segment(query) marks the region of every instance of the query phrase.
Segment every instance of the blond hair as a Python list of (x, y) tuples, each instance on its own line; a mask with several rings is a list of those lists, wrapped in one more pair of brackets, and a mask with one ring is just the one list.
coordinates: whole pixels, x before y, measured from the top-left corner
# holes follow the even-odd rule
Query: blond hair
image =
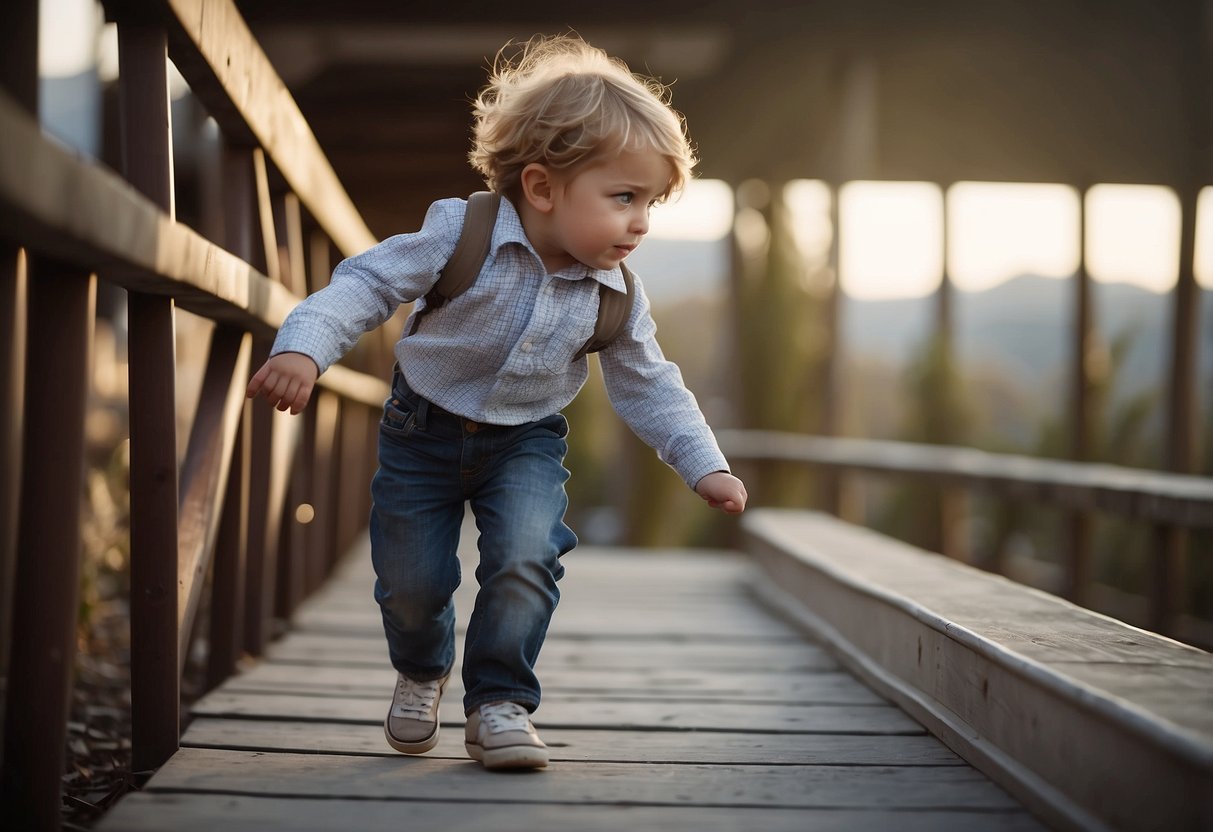
[(516, 199), (522, 170), (530, 163), (540, 163), (568, 173), (585, 163), (624, 152), (655, 150), (671, 164), (671, 180), (661, 199), (681, 190), (697, 160), (685, 132), (683, 118), (670, 106), (669, 90), (655, 79), (633, 74), (623, 62), (573, 36), (533, 37), (511, 58), (504, 55), (510, 44), (497, 55), (488, 83), (474, 102), (474, 144), (468, 159), (491, 189)]

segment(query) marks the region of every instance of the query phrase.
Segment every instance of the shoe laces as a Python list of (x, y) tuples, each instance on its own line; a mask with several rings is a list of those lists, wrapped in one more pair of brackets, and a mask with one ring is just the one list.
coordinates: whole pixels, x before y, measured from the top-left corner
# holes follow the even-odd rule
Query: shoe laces
[(393, 715), (399, 717), (411, 717), (422, 718), (429, 715), (439, 694), (442, 680), (417, 681), (410, 679), (402, 674), (398, 674), (398, 679), (393, 710)]
[(529, 713), (523, 706), (517, 703), (508, 701), (483, 705), (480, 709), (481, 723), (487, 726), (491, 733), (496, 733), (511, 731), (527, 731), (529, 727)]

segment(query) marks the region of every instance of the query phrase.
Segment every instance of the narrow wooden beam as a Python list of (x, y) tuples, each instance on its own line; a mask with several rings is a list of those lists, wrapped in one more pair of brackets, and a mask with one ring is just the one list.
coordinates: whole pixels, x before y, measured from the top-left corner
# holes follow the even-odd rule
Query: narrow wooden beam
[[(0, 408), (0, 676), (8, 677), (8, 662), (12, 639), (11, 621), (14, 580), (16, 565), (22, 470), (22, 450), (27, 342), (28, 261), (24, 251), (10, 244), (0, 245), (0, 394), (8, 405)], [(4, 710), (0, 696), (0, 714)]]
[[(248, 506), (248, 534), (243, 625), (243, 650), (254, 656), (261, 656), (269, 639), (268, 627), (269, 611), (266, 604), (267, 589), (274, 584), (266, 576), (270, 568), (265, 564), (271, 551), (268, 545), (269, 528), (271, 464), (274, 421), (272, 409), (262, 400), (254, 400), (251, 404), (251, 419), (249, 439), (251, 449)], [(260, 367), (269, 356), (270, 343), (255, 344), (253, 365)]]
[(210, 616), (210, 648), (207, 661), (206, 686), (208, 690), (215, 688), (235, 672), (241, 652), (243, 629), (246, 560), (248, 527), (248, 505), (250, 452), (251, 404), (246, 402), (241, 411), (240, 427), (233, 450), (222, 517), (217, 535), (212, 580), (213, 589)]
[[(1167, 397), (1165, 463), (1168, 470), (1178, 473), (1192, 473), (1197, 465), (1197, 380), (1196, 365), (1199, 348), (1200, 289), (1195, 279), (1195, 252), (1197, 205), (1201, 188), (1198, 179), (1180, 188), (1181, 224), (1178, 280), (1172, 294), (1172, 311), (1170, 371)], [(1177, 617), (1185, 609), (1184, 578), (1187, 551), (1187, 536), (1182, 530), (1161, 526), (1153, 531), (1153, 563), (1150, 599), (1150, 628), (1169, 635), (1176, 633)]]
[(314, 441), (312, 445), (313, 459), (313, 503), (316, 513), (307, 541), (306, 563), (307, 567), (307, 591), (312, 592), (323, 583), (330, 554), (336, 547), (336, 517), (338, 513), (335, 458), (335, 436), (340, 404), (337, 396), (329, 391), (321, 391), (312, 409)]
[(23, 504), (19, 523), (10, 666), (5, 717), (3, 770), (0, 774), (0, 802), (10, 829), (59, 829), (60, 793), (75, 646), (81, 545), (80, 506), (84, 460), (84, 420), (90, 378), (96, 291), (94, 277), (77, 269), (40, 261), (33, 264), (29, 292), (29, 326), (47, 341), (28, 353), (25, 422), (39, 427), (25, 433), (21, 489)]
[(287, 261), (287, 284), (292, 293), (302, 297), (308, 295), (306, 268), (306, 263), (302, 216), (300, 201), (295, 193), (289, 192), (283, 195), (282, 203), (283, 225), (286, 238)]
[[(1093, 315), (1091, 280), (1087, 267), (1086, 253), (1087, 223), (1087, 193), (1084, 187), (1079, 193), (1079, 263), (1074, 276), (1074, 315), (1072, 329), (1072, 351), (1070, 433), (1070, 458), (1078, 462), (1090, 461), (1092, 452), (1092, 387), (1091, 362), (1097, 343), (1098, 334)], [(1080, 605), (1089, 582), (1092, 541), (1092, 521), (1089, 515), (1080, 510), (1067, 513), (1063, 523), (1062, 563), (1064, 572), (1062, 595)]]
[(232, 453), (240, 423), (250, 369), (252, 339), (249, 334), (219, 326), (213, 333), (209, 358), (200, 393), (198, 407), (182, 467), (180, 487), (180, 516), (178, 558), (178, 601), (179, 663), (183, 668), (205, 577), (208, 570), (222, 512)]
[[(176, 449), (174, 303), (172, 298), (129, 292), (129, 376), (131, 455), (131, 645), (133, 764), (135, 770), (153, 769), (164, 763), (178, 749), (179, 711), (178, 605), (177, 601), (178, 495)], [(172, 151), (167, 72), (167, 45), (163, 29), (143, 22), (118, 22), (124, 161), (127, 180), (171, 219), (173, 215)]]
[(283, 283), (282, 279), (271, 195), (269, 187), (268, 174), (264, 152), (259, 148), (254, 150), (252, 155), (255, 183), (256, 203), (265, 261), (265, 268), (267, 276), (276, 283)]
[[(0, 395), (4, 396), (7, 406), (0, 409), (0, 676), (7, 677), (8, 659), (11, 640), (11, 609), (13, 580), (16, 568), (17, 526), (22, 465), (21, 455), (26, 337), (27, 268), (26, 253), (19, 247), (20, 237), (6, 238), (0, 246)], [(0, 5), (0, 86), (28, 118), (36, 116), (38, 105), (38, 0), (14, 0)], [(4, 694), (0, 692), (0, 715), (3, 711)]]

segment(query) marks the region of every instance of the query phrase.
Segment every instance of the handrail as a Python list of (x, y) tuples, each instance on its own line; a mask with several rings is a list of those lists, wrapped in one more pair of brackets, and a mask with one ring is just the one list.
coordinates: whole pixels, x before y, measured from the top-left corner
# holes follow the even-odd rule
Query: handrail
[(377, 242), (350, 199), (290, 93), (231, 0), (167, 0), (149, 5), (139, 0), (105, 0), (109, 14), (150, 16), (166, 27), (173, 61), (196, 95), (229, 138), (262, 147), (302, 203), (346, 256), (360, 253)]
[[(1184, 635), (1181, 574), (1170, 566), (1171, 543), (1191, 531), (1213, 529), (1213, 478), (1092, 463), (1073, 462), (985, 452), (973, 448), (927, 445), (903, 442), (816, 436), (768, 431), (729, 430), (718, 433), (723, 450), (735, 461), (805, 464), (847, 474), (869, 474), (918, 477), (941, 487), (937, 522), (938, 542), (924, 544), (954, 558), (970, 560), (964, 533), (963, 489), (983, 490), (1008, 499), (1040, 502), (1085, 519), (1090, 512), (1099, 511), (1153, 525), (1155, 548), (1148, 589), (1148, 628), (1206, 645), (1206, 637), (1198, 633)], [(1083, 565), (1073, 557), (1062, 557), (1064, 581), (1060, 593), (1077, 604), (1091, 603), (1087, 593), (1092, 583)], [(994, 571), (1005, 571), (1001, 553), (995, 551), (993, 561), (983, 565)], [(848, 518), (851, 513), (842, 508), (837, 512)]]
[[(30, 102), (12, 97), (13, 79), (34, 72), (34, 50), (17, 48), (24, 64), (7, 66), (0, 82), (0, 153), (0, 289), (15, 302), (13, 330), (0, 345), (5, 365), (28, 367), (20, 390), (9, 391), (24, 417), (8, 421), (3, 464), (21, 487), (11, 629), (0, 631), (13, 650), (8, 676), (24, 680), (6, 691), (4, 753), (0, 761), (0, 804), (21, 827), (57, 829), (74, 639), (80, 536), (78, 498), (84, 448), (97, 280), (127, 288), (129, 364), (132, 768), (139, 771), (160, 766), (179, 745), (180, 677), (200, 607), (211, 603), (207, 683), (215, 685), (234, 672), (239, 655), (263, 652), (275, 616), (289, 616), (307, 594), (318, 587), (368, 515), (374, 422), (389, 391), (385, 380), (340, 365), (319, 378), (315, 407), (296, 419), (244, 400), (249, 369), (265, 358), (275, 332), (301, 296), (265, 273), (279, 274), (302, 294), (306, 273), (327, 272), (326, 256), (303, 262), (301, 205), (311, 214), (314, 252), (333, 244), (349, 255), (375, 244), (298, 108), (229, 0), (110, 0), (106, 9), (119, 23), (125, 178), (43, 136)], [(171, 42), (173, 59), (220, 125), (224, 152), (222, 245), (174, 220), (172, 147), (168, 136), (166, 50)], [(183, 461), (178, 462), (174, 312), (178, 306), (215, 323)], [(264, 163), (268, 155), (293, 193), (273, 194)], [(30, 33), (12, 30), (0, 38), (19, 48)], [(38, 0), (11, 0), (35, 20)], [(286, 228), (274, 229), (277, 199), (284, 208)], [(274, 236), (284, 230), (287, 244), (281, 255)], [(300, 555), (279, 560), (279, 550)], [(307, 502), (315, 511), (295, 514)]]
[[(45, 252), (58, 260), (104, 271), (107, 280), (130, 289), (173, 297), (179, 306), (207, 318), (246, 329), (261, 337), (271, 337), (299, 298), (245, 262), (183, 224), (174, 221), (113, 172), (92, 164), (44, 136), (34, 120), (0, 89), (0, 174), (0, 234), (31, 249)], [(380, 405), (389, 392), (385, 381), (336, 365), (317, 380), (320, 386), (370, 406)]]
[(944, 482), (995, 490), (1015, 498), (1035, 500), (1082, 510), (1095, 509), (1171, 526), (1190, 528), (1213, 528), (1213, 478), (1176, 474), (1103, 464), (1074, 462), (992, 453), (966, 447), (934, 446), (895, 441), (815, 436), (781, 432), (728, 430), (718, 434), (723, 449), (730, 458), (808, 463), (839, 469), (898, 475), (926, 476)]

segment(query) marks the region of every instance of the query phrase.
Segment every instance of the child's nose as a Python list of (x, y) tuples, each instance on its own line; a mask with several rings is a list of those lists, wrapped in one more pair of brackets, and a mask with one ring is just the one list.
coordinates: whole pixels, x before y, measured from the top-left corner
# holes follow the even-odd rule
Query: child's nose
[(649, 227), (649, 207), (645, 205), (632, 212), (632, 217), (630, 227), (630, 232), (642, 235), (647, 234)]

